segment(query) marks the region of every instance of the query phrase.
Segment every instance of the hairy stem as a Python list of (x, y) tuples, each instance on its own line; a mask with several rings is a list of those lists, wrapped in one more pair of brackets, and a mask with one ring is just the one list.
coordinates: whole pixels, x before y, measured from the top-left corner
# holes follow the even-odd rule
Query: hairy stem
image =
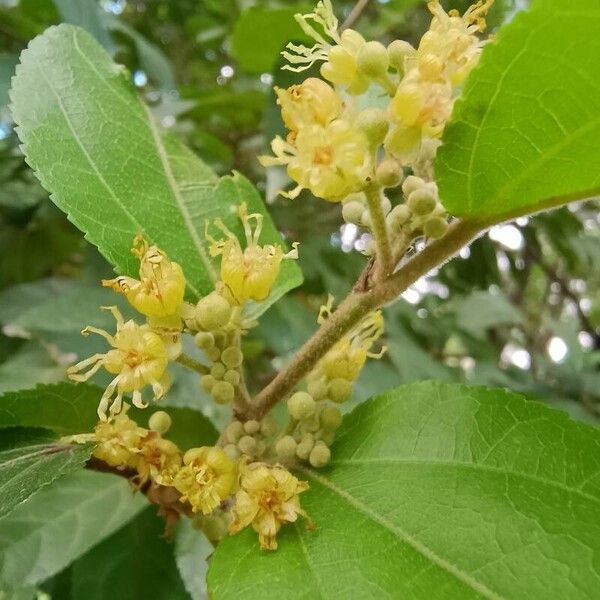
[(381, 188), (375, 184), (369, 184), (365, 190), (371, 223), (371, 227), (377, 247), (377, 254), (376, 275), (377, 279), (382, 280), (392, 272), (394, 267), (390, 242), (384, 215), (381, 205)]
[(310, 372), (318, 362), (342, 336), (346, 334), (368, 313), (394, 300), (418, 279), (454, 256), (460, 249), (471, 241), (487, 228), (488, 223), (474, 220), (456, 221), (450, 228), (446, 236), (433, 242), (392, 275), (377, 283), (365, 292), (353, 292), (340, 304), (338, 308), (300, 349), (292, 360), (256, 397), (250, 411), (250, 418), (260, 419), (281, 399), (287, 396), (302, 378)]
[(193, 358), (183, 353), (177, 357), (176, 361), (184, 366), (189, 369), (195, 371), (200, 374), (203, 375), (210, 373), (210, 368)]

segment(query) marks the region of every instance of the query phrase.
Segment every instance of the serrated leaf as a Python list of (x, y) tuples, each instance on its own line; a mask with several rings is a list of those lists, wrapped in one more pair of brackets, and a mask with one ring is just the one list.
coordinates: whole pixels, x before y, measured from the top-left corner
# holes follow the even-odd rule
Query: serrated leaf
[(134, 495), (127, 481), (115, 475), (99, 473), (84, 470), (64, 477), (41, 491), (0, 521), (0, 580), (6, 587), (19, 587), (36, 584), (56, 574), (95, 545), (116, 531), (148, 505), (143, 494)]
[[(119, 273), (137, 275), (137, 259), (129, 252), (133, 237), (139, 232), (163, 248), (171, 258), (181, 264), (186, 275), (190, 300), (212, 291), (218, 273), (204, 238), (205, 222), (219, 215), (234, 232), (242, 232), (234, 209), (237, 203), (246, 199), (250, 209), (265, 214), (264, 242), (281, 242), (280, 237), (269, 218), (257, 192), (239, 173), (219, 180), (199, 159), (172, 136), (163, 135), (152, 120), (148, 107), (139, 99), (124, 69), (116, 65), (89, 34), (74, 26), (60, 25), (35, 38), (22, 54), (11, 92), (13, 114), (27, 159), (55, 202), (101, 251)], [(302, 280), (297, 266), (289, 263), (281, 272), (270, 298), (259, 307), (261, 311)]]
[(600, 580), (600, 431), (569, 419), (567, 415), (505, 391), (427, 382), (401, 387), (362, 404), (346, 419), (332, 448), (332, 465), (317, 472), (306, 468), (298, 475), (310, 482), (310, 490), (302, 495), (302, 505), (316, 523), (316, 531), (307, 531), (302, 522), (283, 528), (277, 552), (260, 552), (254, 531), (248, 530), (221, 542), (209, 565), (208, 584), (212, 599), (339, 598), (528, 598), (575, 599), (596, 597)]
[[(87, 384), (60, 383), (53, 385), (40, 385), (33, 389), (6, 393), (0, 397), (0, 429), (13, 426), (40, 427), (50, 429), (63, 436), (91, 431), (98, 421), (97, 408), (103, 390), (98, 386)], [(142, 426), (146, 426), (150, 415), (157, 410), (165, 410), (172, 417), (172, 427), (165, 436), (184, 449), (196, 446), (213, 444), (218, 436), (216, 429), (202, 413), (191, 409), (156, 405), (158, 406), (141, 410), (132, 406), (127, 414)]]
[(111, 597), (121, 599), (148, 598), (155, 600), (186, 600), (190, 598), (186, 592), (178, 573), (173, 554), (173, 544), (164, 539), (165, 520), (157, 516), (155, 507), (148, 507), (135, 519), (94, 548), (74, 564), (72, 578), (73, 600), (104, 600)]
[(446, 129), (436, 165), (440, 196), (446, 208), (455, 215), (491, 217), (495, 220), (559, 205), (573, 199), (590, 197), (600, 190), (597, 166), (600, 156), (600, 97), (597, 83), (600, 79), (600, 62), (596, 59), (600, 52), (600, 5), (596, 2), (574, 2), (570, 0), (536, 0), (529, 11), (517, 15), (512, 22), (501, 29), (496, 39), (485, 48), (479, 64), (466, 83), (462, 99), (456, 103), (451, 124)]
[(53, 437), (51, 432), (18, 428), (0, 432), (0, 518), (4, 517), (41, 488), (68, 473), (83, 468), (92, 451), (92, 445), (71, 445), (61, 444)]

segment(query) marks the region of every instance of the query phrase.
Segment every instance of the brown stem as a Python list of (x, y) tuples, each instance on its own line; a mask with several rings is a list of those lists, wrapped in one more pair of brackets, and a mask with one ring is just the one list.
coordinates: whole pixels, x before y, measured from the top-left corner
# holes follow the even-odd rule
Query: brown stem
[(358, 19), (368, 4), (370, 0), (358, 0), (348, 16), (342, 24), (340, 29), (343, 30), (351, 27)]

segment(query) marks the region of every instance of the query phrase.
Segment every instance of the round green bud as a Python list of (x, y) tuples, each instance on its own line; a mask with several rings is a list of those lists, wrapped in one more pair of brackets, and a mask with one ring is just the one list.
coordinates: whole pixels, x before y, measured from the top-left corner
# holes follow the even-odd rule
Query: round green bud
[(411, 216), (411, 212), (407, 205), (402, 204), (397, 206), (393, 208), (386, 218), (386, 222), (391, 231), (395, 233), (400, 233), (403, 225), (407, 223), (410, 219)]
[(436, 199), (431, 190), (426, 188), (422, 188), (414, 191), (408, 196), (407, 205), (413, 213), (420, 216), (424, 216), (430, 214), (435, 208), (437, 203)]
[(340, 425), (342, 421), (342, 414), (340, 410), (336, 407), (326, 406), (322, 411), (320, 415), (320, 421), (322, 426), (327, 430), (333, 430), (337, 429)]
[(380, 42), (374, 41), (368, 41), (359, 50), (356, 57), (358, 71), (363, 75), (370, 78), (379, 78), (386, 74), (389, 66), (389, 59), (387, 49)]
[(232, 443), (236, 443), (245, 433), (243, 424), (239, 421), (236, 420), (231, 422), (225, 429), (225, 437), (228, 441)]
[(356, 121), (356, 125), (365, 135), (371, 144), (378, 145), (382, 143), (389, 129), (389, 123), (385, 112), (378, 108), (371, 107), (361, 111), (358, 115)]
[(426, 220), (423, 226), (423, 232), (425, 236), (430, 238), (437, 239), (443, 237), (447, 231), (449, 226), (447, 220), (442, 217), (436, 216), (430, 218)]
[(235, 444), (231, 443), (231, 444), (224, 445), (223, 450), (231, 460), (236, 460), (239, 458), (240, 454), (239, 450)]
[(230, 346), (224, 350), (221, 355), (221, 360), (229, 369), (233, 369), (239, 367), (242, 363), (243, 359), (243, 355), (240, 349), (236, 346)]
[(235, 393), (234, 387), (229, 383), (225, 381), (217, 381), (214, 385), (211, 390), (211, 394), (215, 402), (219, 404), (225, 404), (229, 403), (233, 400)]
[(311, 395), (306, 392), (301, 391), (293, 394), (289, 399), (287, 403), (289, 412), (292, 417), (297, 420), (301, 420), (306, 419), (314, 414), (316, 407), (315, 401)]
[(222, 364), (224, 363), (219, 362), (215, 362), (212, 367), (211, 370), (211, 374), (216, 380), (220, 380), (224, 378), (223, 377), (226, 371), (225, 365)]
[(409, 175), (411, 176), (406, 177), (402, 185), (402, 190), (405, 196), (407, 197), (413, 192), (418, 189), (422, 188), (425, 184), (424, 180), (420, 178), (413, 175)]
[(382, 196), (380, 204), (381, 205), (381, 209), (384, 215), (387, 215), (391, 210), (392, 206), (391, 202), (387, 196)]
[(215, 343), (214, 336), (209, 332), (198, 332), (195, 337), (195, 342), (198, 347), (204, 350), (207, 350), (214, 347)]
[(206, 331), (212, 331), (220, 328), (224, 326), (229, 322), (232, 312), (232, 308), (228, 301), (215, 291), (206, 296), (199, 301), (196, 307), (196, 319), (200, 327)]
[(155, 411), (150, 417), (148, 423), (149, 429), (158, 433), (162, 435), (166, 433), (170, 428), (172, 424), (172, 420), (169, 414), (164, 411)]
[(283, 437), (278, 440), (275, 446), (275, 451), (278, 457), (284, 460), (293, 458), (296, 454), (297, 443), (292, 436), (287, 435)]
[(370, 228), (371, 226), (371, 217), (370, 213), (368, 209), (364, 209), (362, 215), (361, 214), (360, 224), (366, 228)]
[(414, 47), (408, 42), (401, 40), (395, 40), (388, 45), (387, 50), (390, 65), (399, 72), (403, 73), (405, 69), (405, 59), (416, 52)]
[(245, 422), (243, 427), (245, 432), (251, 435), (258, 433), (260, 430), (260, 422), (256, 420), (250, 420)]
[(335, 378), (329, 382), (328, 390), (329, 394), (328, 393), (329, 397), (333, 402), (342, 403), (349, 399), (351, 395), (352, 391), (352, 382), (342, 378)]
[(212, 333), (215, 341), (215, 346), (217, 346), (220, 350), (227, 346), (228, 334), (222, 331), (216, 331)]
[(277, 433), (278, 429), (277, 423), (274, 418), (269, 415), (262, 419), (260, 426), (260, 430), (263, 436), (268, 437), (274, 436)]
[(331, 451), (325, 444), (321, 442), (317, 442), (311, 452), (309, 456), (309, 461), (312, 467), (319, 468), (324, 466), (330, 461), (331, 455)]
[(223, 376), (223, 380), (228, 382), (234, 386), (234, 387), (240, 384), (241, 376), (239, 372), (234, 370), (227, 370)]
[(342, 207), (342, 216), (344, 220), (348, 223), (356, 224), (356, 225), (360, 224), (361, 217), (363, 212), (365, 208), (361, 202), (352, 200), (344, 203)]
[(213, 361), (214, 362), (218, 361), (221, 355), (221, 354), (220, 350), (216, 347), (211, 347), (213, 348), (206, 349), (204, 352), (209, 360)]
[(207, 392), (211, 392), (213, 388), (216, 383), (216, 380), (212, 375), (208, 374), (200, 377), (200, 384), (202, 388), (203, 389)]
[(250, 455), (253, 454), (256, 449), (257, 444), (257, 440), (253, 437), (249, 435), (245, 435), (238, 441), (237, 446), (238, 449), (241, 453)]
[(392, 158), (387, 158), (378, 165), (376, 169), (376, 179), (379, 184), (385, 187), (396, 187), (402, 182), (403, 174), (402, 168), (398, 161)]
[(307, 460), (314, 446), (314, 437), (309, 433), (303, 436), (301, 440), (298, 444), (296, 448), (296, 456), (303, 460)]
[(313, 397), (315, 401), (320, 401), (324, 399), (327, 395), (328, 390), (327, 385), (324, 381), (320, 380), (313, 380), (308, 383), (308, 393)]

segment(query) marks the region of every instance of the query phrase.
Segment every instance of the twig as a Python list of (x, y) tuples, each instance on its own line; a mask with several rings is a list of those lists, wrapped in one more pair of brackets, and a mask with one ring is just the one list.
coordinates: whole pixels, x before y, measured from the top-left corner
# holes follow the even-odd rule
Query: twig
[(352, 27), (358, 19), (368, 4), (370, 0), (358, 0), (352, 9), (348, 16), (342, 24), (340, 29), (343, 30)]
[(177, 357), (176, 361), (186, 367), (202, 375), (209, 374), (210, 372), (210, 368), (191, 357), (183, 353)]
[(371, 225), (377, 247), (377, 262), (375, 266), (375, 275), (377, 280), (381, 280), (390, 275), (394, 268), (390, 242), (384, 215), (381, 205), (381, 189), (378, 185), (371, 183), (365, 190)]

